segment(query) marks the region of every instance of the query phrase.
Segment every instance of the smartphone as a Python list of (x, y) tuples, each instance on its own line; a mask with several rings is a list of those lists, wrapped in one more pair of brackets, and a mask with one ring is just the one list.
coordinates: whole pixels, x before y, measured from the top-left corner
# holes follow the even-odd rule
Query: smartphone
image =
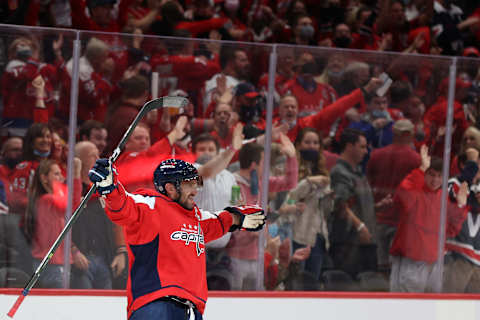
[(379, 79), (382, 80), (383, 83), (381, 87), (379, 87), (376, 91), (377, 96), (382, 97), (384, 96), (387, 91), (390, 87), (393, 81), (384, 71), (381, 75), (380, 73)]

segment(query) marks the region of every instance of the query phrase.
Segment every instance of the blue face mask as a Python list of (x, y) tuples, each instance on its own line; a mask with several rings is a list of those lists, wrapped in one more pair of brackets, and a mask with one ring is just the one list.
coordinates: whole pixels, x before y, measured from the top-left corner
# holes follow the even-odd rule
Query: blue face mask
[(376, 109), (371, 112), (371, 116), (375, 119), (383, 118), (388, 119), (389, 115), (388, 111), (382, 110), (380, 110)]
[(259, 189), (259, 183), (257, 171), (255, 169), (251, 171), (250, 176), (250, 190), (252, 195), (258, 195)]
[(46, 152), (43, 152), (43, 153), (35, 149), (34, 148), (33, 153), (34, 155), (39, 157), (42, 158), (46, 158), (50, 155), (50, 151)]
[(313, 38), (315, 31), (314, 27), (310, 25), (303, 25), (299, 27), (299, 35), (301, 39), (305, 40), (309, 40)]

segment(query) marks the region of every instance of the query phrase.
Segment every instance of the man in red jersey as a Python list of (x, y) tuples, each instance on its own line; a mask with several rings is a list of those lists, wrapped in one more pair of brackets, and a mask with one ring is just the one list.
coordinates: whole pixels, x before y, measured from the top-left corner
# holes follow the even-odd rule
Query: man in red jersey
[(265, 216), (262, 208), (255, 205), (251, 206), (228, 207), (221, 211), (213, 213), (200, 210), (193, 200), (202, 181), (197, 170), (192, 164), (176, 159), (169, 159), (161, 162), (155, 171), (153, 179), (156, 191), (143, 189), (133, 194), (127, 193), (121, 183), (117, 181), (117, 175), (107, 159), (99, 159), (90, 171), (89, 176), (92, 182), (97, 183), (97, 191), (104, 196), (106, 203), (105, 211), (112, 221), (123, 226), (126, 239), (129, 261), (129, 277), (127, 285), (128, 299), (128, 316), (129, 320), (154, 319), (202, 319), (207, 297), (205, 243), (217, 239), (229, 231), (240, 229), (252, 231), (260, 230), (264, 226)]

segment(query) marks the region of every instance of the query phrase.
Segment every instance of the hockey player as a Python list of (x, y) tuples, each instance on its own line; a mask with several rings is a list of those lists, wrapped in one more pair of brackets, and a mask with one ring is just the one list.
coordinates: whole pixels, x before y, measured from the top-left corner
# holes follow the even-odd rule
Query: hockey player
[(161, 162), (154, 173), (154, 184), (157, 191), (142, 189), (133, 194), (127, 193), (121, 183), (117, 181), (117, 176), (107, 159), (99, 159), (90, 171), (89, 176), (92, 182), (97, 183), (97, 191), (104, 196), (106, 203), (105, 211), (112, 221), (123, 226), (126, 239), (129, 261), (129, 277), (127, 285), (128, 299), (128, 316), (129, 320), (150, 319), (184, 319), (188, 316), (201, 320), (207, 298), (205, 243), (220, 237), (228, 231), (240, 229), (251, 231), (260, 230), (264, 224), (265, 216), (262, 208), (255, 206), (228, 207), (213, 214), (199, 209), (193, 199), (202, 181), (193, 165), (178, 159), (169, 159)]

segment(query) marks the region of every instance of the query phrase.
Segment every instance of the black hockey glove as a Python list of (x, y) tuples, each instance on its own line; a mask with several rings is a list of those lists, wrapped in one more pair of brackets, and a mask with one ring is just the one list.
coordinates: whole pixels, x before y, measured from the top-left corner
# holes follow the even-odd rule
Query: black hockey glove
[(88, 175), (90, 180), (97, 185), (97, 192), (101, 195), (105, 195), (110, 193), (117, 187), (116, 178), (117, 174), (116, 171), (109, 162), (108, 159), (98, 159), (92, 169), (90, 170)]
[(257, 231), (262, 229), (265, 223), (266, 217), (263, 210), (260, 206), (254, 205), (246, 205), (242, 206), (227, 207), (224, 210), (236, 215), (240, 218), (240, 225), (232, 225), (229, 231), (231, 232), (236, 230)]

